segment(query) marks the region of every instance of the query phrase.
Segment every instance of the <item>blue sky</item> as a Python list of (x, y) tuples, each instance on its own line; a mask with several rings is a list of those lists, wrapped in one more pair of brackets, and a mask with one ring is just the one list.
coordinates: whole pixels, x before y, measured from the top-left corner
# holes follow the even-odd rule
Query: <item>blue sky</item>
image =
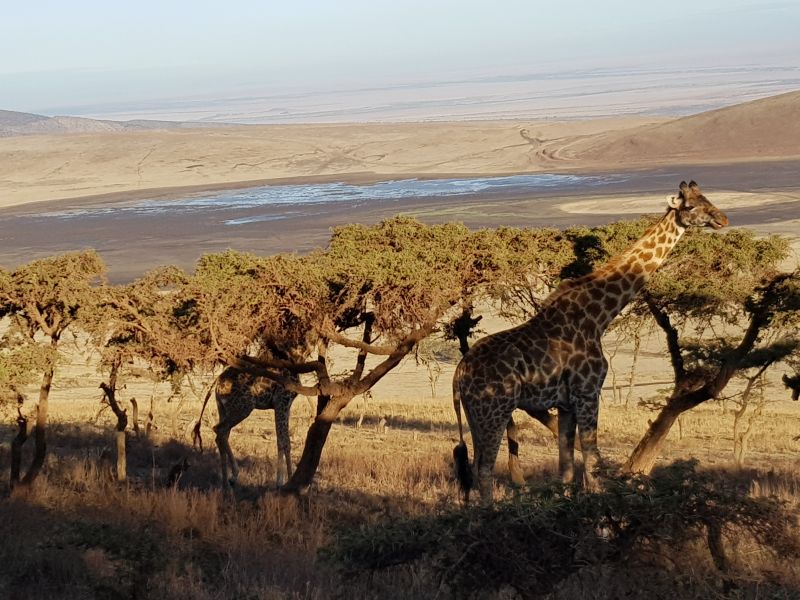
[(634, 2), (614, 0), (485, 1), (355, 0), (298, 0), (282, 2), (231, 0), (225, 2), (149, 0), (131, 2), (40, 0), (29, 2), (0, 0), (0, 108), (46, 112), (50, 108), (102, 104), (161, 102), (171, 98), (216, 97), (262, 91), (349, 89), (532, 69), (549, 70), (650, 64), (700, 66), (751, 64), (796, 64), (800, 53), (800, 1), (760, 2), (756, 0), (685, 0)]

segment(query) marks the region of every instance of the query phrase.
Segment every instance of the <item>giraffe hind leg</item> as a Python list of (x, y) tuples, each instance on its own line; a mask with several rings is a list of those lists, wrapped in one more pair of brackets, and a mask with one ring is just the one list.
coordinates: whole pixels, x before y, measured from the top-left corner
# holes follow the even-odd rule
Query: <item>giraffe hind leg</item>
[(287, 483), (288, 479), (292, 474), (291, 449), (291, 444), (289, 426), (289, 419), (292, 399), (277, 403), (275, 409), (275, 422), (278, 454), (276, 465), (276, 483), (277, 487), (281, 487)]
[(480, 442), (476, 443), (474, 433), (473, 436), (473, 442), (475, 449), (474, 470), (477, 478), (482, 504), (487, 505), (491, 504), (493, 499), (493, 473), (496, 460), (500, 445), (503, 437), (504, 427), (500, 427), (482, 432), (480, 438)]
[(512, 483), (516, 486), (521, 486), (525, 484), (525, 479), (519, 461), (519, 455), (518, 430), (512, 416), (509, 420), (506, 429), (508, 448), (508, 465)]
[(586, 491), (595, 492), (600, 491), (600, 484), (595, 472), (600, 462), (600, 456), (597, 441), (597, 427), (598, 405), (595, 395), (594, 401), (590, 398), (577, 413), (577, 425), (584, 465), (583, 484)]

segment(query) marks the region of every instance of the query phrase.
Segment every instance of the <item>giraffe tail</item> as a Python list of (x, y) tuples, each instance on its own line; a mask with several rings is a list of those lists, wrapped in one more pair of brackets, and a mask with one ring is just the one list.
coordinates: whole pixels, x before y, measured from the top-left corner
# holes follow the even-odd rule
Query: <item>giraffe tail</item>
[(199, 417), (193, 429), (193, 434), (192, 438), (193, 447), (199, 446), (200, 452), (201, 454), (203, 451), (203, 445), (201, 432), (202, 418), (207, 404), (212, 393), (215, 389), (221, 374), (216, 376), (209, 386), (205, 396)]
[(456, 413), (459, 430), (460, 441), (453, 449), (454, 468), (455, 474), (464, 497), (464, 503), (468, 505), (469, 499), (469, 493), (473, 486), (473, 475), (469, 459), (468, 449), (464, 439), (463, 432), (461, 405), (461, 396), (458, 386), (454, 386), (454, 408)]

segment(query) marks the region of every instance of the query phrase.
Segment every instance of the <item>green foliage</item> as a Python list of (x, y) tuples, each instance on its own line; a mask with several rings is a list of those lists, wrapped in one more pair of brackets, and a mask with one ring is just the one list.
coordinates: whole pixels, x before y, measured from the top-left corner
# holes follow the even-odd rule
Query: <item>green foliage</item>
[(41, 371), (47, 364), (56, 358), (52, 353), (52, 349), (47, 346), (43, 346), (21, 336), (12, 327), (0, 340), (0, 386), (17, 387), (31, 383), (36, 373)]
[(467, 252), (471, 233), (461, 224), (451, 224), (427, 226), (411, 218), (397, 217), (374, 226), (350, 225), (335, 229), (326, 252), (320, 258), (338, 314), (336, 320), (345, 319), (351, 311), (370, 311), (374, 316), (374, 329), (392, 339), (401, 337), (412, 328), (433, 320), (458, 301), (464, 288), (470, 286), (474, 270)]
[(176, 267), (168, 266), (154, 269), (128, 285), (95, 289), (94, 303), (87, 303), (83, 311), (80, 325), (90, 336), (95, 347), (100, 349), (102, 366), (118, 365), (141, 359), (149, 363), (156, 376), (161, 379), (171, 376), (175, 372), (189, 371), (202, 353), (200, 349), (202, 344), (190, 322), (182, 316), (179, 305), (181, 291), (188, 281), (186, 274)]
[(800, 548), (786, 525), (796, 524), (782, 504), (772, 499), (746, 497), (746, 493), (697, 470), (694, 462), (674, 464), (651, 477), (609, 478), (602, 493), (566, 496), (561, 484), (545, 484), (487, 508), (442, 512), (435, 515), (340, 530), (333, 544), (323, 551), (324, 557), (351, 574), (419, 561), (429, 566), (457, 597), (493, 591), (509, 585), (526, 598), (546, 595), (558, 582), (589, 564), (610, 563), (629, 566), (658, 555), (660, 548), (679, 549), (694, 540), (710, 537), (709, 549), (719, 566), (727, 560), (715, 539), (715, 532), (747, 535), (762, 547), (773, 551), (782, 559), (800, 557)]
[(229, 250), (223, 253), (206, 255), (200, 260), (194, 275), (181, 292), (180, 308), (175, 315), (185, 321), (187, 328), (196, 328), (201, 339), (211, 353), (223, 351), (233, 355), (240, 355), (253, 349), (253, 345), (274, 345), (288, 349), (306, 346), (312, 326), (330, 314), (326, 282), (317, 262), (318, 253), (307, 256), (281, 255), (261, 257)]
[(538, 309), (540, 302), (558, 282), (564, 269), (575, 260), (571, 241), (562, 231), (549, 228), (523, 229), (503, 227), (496, 229), (479, 230), (472, 235), (471, 245), (472, 261), (475, 276), (473, 286), (483, 286), (482, 291), (489, 297), (500, 301), (501, 311), (505, 316), (517, 319), (529, 318)]
[(647, 295), (658, 307), (674, 316), (676, 320), (719, 318), (731, 323), (737, 322), (742, 315), (744, 306), (748, 299), (765, 280), (777, 274), (779, 263), (787, 256), (789, 247), (787, 239), (776, 236), (758, 238), (752, 231), (744, 229), (731, 230), (725, 233), (714, 233), (692, 229), (687, 232), (648, 284)]
[(13, 281), (9, 272), (1, 267), (0, 268), (0, 320), (7, 315), (13, 310), (14, 306), (12, 303), (13, 293), (12, 295), (13, 285)]
[(646, 229), (656, 221), (652, 218), (644, 218), (636, 220), (616, 222), (591, 228), (585, 227), (576, 227), (568, 229), (563, 234), (572, 246), (571, 260), (560, 273), (560, 278), (574, 278), (587, 274), (627, 248), (643, 235)]
[[(33, 261), (10, 272), (0, 269), (0, 316), (11, 316), (11, 322), (0, 340), (0, 386), (7, 392), (29, 383), (36, 373), (41, 373), (58, 360), (57, 342), (62, 334), (78, 317), (81, 310), (92, 302), (93, 286), (102, 278), (105, 268), (98, 255), (93, 250), (63, 254), (59, 256)], [(43, 344), (37, 334), (42, 334), (50, 339), (48, 344)]]
[(3, 305), (11, 312), (23, 313), (32, 319), (36, 318), (36, 312), (44, 319), (40, 325), (54, 326), (56, 322), (74, 319), (80, 306), (86, 301), (88, 290), (105, 274), (105, 265), (94, 250), (78, 251), (33, 261), (22, 266), (2, 278)]

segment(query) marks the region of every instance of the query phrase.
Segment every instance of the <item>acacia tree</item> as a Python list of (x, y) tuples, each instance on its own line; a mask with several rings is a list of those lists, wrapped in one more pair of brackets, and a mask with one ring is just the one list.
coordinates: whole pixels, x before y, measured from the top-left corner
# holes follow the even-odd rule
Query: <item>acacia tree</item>
[[(126, 430), (128, 423), (127, 411), (117, 397), (118, 382), (126, 366), (134, 366), (138, 360), (145, 362), (157, 379), (163, 380), (190, 371), (198, 354), (198, 339), (176, 311), (175, 293), (187, 280), (186, 274), (174, 267), (161, 267), (151, 271), (132, 283), (124, 286), (106, 287), (96, 290), (94, 301), (83, 311), (80, 325), (89, 335), (100, 354), (100, 368), (107, 371), (107, 377), (100, 385), (106, 402), (117, 419), (116, 427), (117, 477), (120, 482), (126, 480)], [(138, 428), (137, 403), (132, 399), (134, 428)]]
[[(463, 246), (470, 233), (461, 225), (427, 227), (409, 219), (394, 219), (375, 227), (349, 226), (336, 229), (327, 250), (303, 257), (291, 256), (258, 257), (231, 252), (203, 257), (193, 279), (192, 296), (186, 299), (187, 305), (193, 303), (207, 333), (210, 344), (224, 363), (272, 378), (292, 391), (317, 397), (317, 415), (308, 432), (301, 460), (285, 489), (297, 491), (311, 484), (333, 421), (353, 397), (365, 393), (405, 358), (418, 342), (432, 333), (441, 317), (460, 299)], [(331, 371), (329, 353), (335, 345), (349, 350), (352, 361), (348, 367), (336, 364), (336, 372)], [(280, 348), (283, 359), (264, 357), (261, 348)], [(286, 373), (308, 373), (305, 384), (297, 383)]]
[(673, 389), (625, 465), (627, 471), (647, 473), (652, 469), (663, 442), (679, 415), (707, 401), (719, 398), (734, 377), (757, 378), (772, 366), (797, 354), (800, 344), (795, 332), (800, 304), (799, 273), (780, 273), (777, 266), (787, 254), (788, 242), (776, 236), (758, 239), (749, 230), (733, 230), (724, 234), (690, 232), (646, 288), (632, 309), (640, 315), (649, 314), (663, 332), (674, 377)]
[[(105, 271), (102, 261), (94, 251), (84, 251), (65, 254), (28, 263), (3, 276), (0, 289), (0, 304), (4, 313), (10, 315), (12, 322), (10, 331), (37, 359), (42, 368), (38, 402), (36, 410), (36, 422), (33, 429), (35, 446), (33, 459), (24, 477), (19, 480), (19, 468), (12, 469), (11, 485), (32, 483), (41, 471), (46, 455), (46, 429), (49, 395), (59, 355), (58, 348), (64, 332), (73, 325), (78, 318), (82, 307), (92, 295), (94, 286), (102, 277)], [(27, 423), (20, 413), (20, 431), (15, 449), (18, 454), (12, 458), (12, 463), (19, 466), (21, 447), (28, 435), (21, 435)]]

